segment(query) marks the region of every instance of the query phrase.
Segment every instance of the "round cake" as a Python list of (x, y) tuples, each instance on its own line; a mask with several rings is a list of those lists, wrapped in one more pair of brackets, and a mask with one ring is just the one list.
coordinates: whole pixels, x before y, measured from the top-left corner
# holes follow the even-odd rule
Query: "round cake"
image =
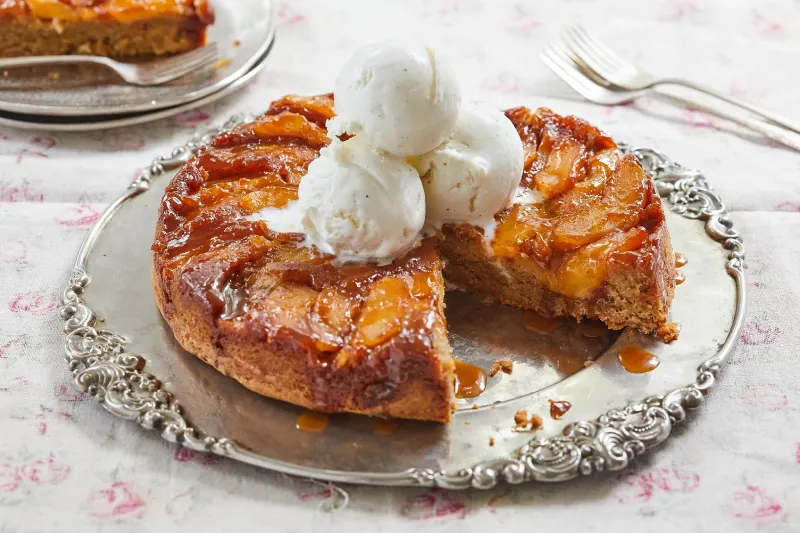
[(494, 231), (466, 224), (449, 224), (389, 265), (364, 263), (342, 264), (304, 244), (303, 234), (273, 232), (257, 213), (265, 209), (281, 209), (297, 199), (297, 188), (310, 163), (330, 141), (324, 125), (334, 116), (332, 95), (305, 98), (289, 96), (272, 103), (263, 117), (221, 134), (189, 160), (166, 187), (153, 244), (152, 280), (157, 304), (179, 343), (189, 352), (258, 393), (322, 412), (346, 412), (448, 422), (455, 408), (455, 363), (448, 343), (444, 307), (444, 279), (466, 290), (548, 316), (600, 319), (613, 329), (631, 326), (669, 341), (677, 337), (676, 327), (667, 321), (675, 284), (674, 258), (661, 204), (652, 183), (634, 156), (622, 156), (613, 141), (594, 127), (574, 117), (561, 117), (545, 109), (516, 108), (506, 113), (524, 142), (526, 161), (518, 201), (495, 217)]

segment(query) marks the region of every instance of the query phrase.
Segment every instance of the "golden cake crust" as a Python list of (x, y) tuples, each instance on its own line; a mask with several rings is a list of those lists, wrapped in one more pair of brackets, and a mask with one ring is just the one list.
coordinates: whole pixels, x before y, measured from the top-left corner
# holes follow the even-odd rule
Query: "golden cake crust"
[(444, 312), (444, 277), (468, 290), (550, 316), (600, 319), (616, 330), (630, 325), (670, 341), (677, 332), (666, 320), (674, 289), (674, 258), (660, 201), (650, 180), (633, 156), (622, 157), (611, 139), (579, 119), (520, 108), (508, 112), (526, 146), (526, 162), (522, 185), (544, 197), (540, 203), (516, 205), (496, 216), (497, 230), (490, 240), (474, 225), (449, 225), (391, 265), (337, 265), (314, 248), (300, 247), (301, 235), (275, 233), (253, 214), (266, 207), (281, 207), (297, 198), (297, 185), (328, 140), (324, 123), (334, 115), (331, 95), (306, 98), (289, 96), (274, 102), (263, 117), (218, 136), (187, 163), (164, 190), (154, 244), (152, 280), (158, 307), (181, 345), (207, 363), (261, 394), (323, 412), (349, 412), (448, 422), (454, 409), (454, 363), (447, 340)]

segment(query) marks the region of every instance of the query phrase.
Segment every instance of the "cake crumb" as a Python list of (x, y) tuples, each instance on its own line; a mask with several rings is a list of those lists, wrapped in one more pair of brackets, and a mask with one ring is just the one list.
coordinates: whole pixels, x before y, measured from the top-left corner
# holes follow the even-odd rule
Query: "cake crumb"
[(659, 338), (665, 343), (669, 343), (674, 342), (678, 338), (681, 327), (679, 323), (674, 322), (670, 322), (658, 328), (656, 335)]
[(61, 77), (60, 73), (56, 72), (49, 72), (48, 74), (48, 78), (53, 80), (57, 80)]
[(537, 414), (528, 415), (527, 411), (523, 410), (518, 410), (514, 416), (515, 426), (511, 429), (516, 432), (531, 432), (542, 428), (543, 424), (543, 419)]
[(218, 69), (223, 68), (230, 65), (232, 61), (229, 59), (219, 59), (213, 66), (214, 69)]
[(472, 410), (476, 410), (479, 409), (479, 405), (477, 404), (473, 404), (471, 408)]
[(586, 360), (583, 365), (584, 367), (588, 367), (594, 364), (594, 361), (592, 360)]
[(497, 373), (501, 371), (506, 374), (511, 374), (513, 370), (513, 361), (508, 359), (502, 359), (494, 362), (489, 372), (489, 377), (494, 377)]
[(494, 438), (492, 437), (490, 437), (489, 440), (489, 445), (490, 447), (494, 446), (495, 442)]
[(9, 73), (7, 70), (5, 71), (3, 71), (3, 77), (8, 77)]
[(233, 46), (238, 47), (241, 45), (241, 41), (237, 39), (233, 41)]
[(465, 425), (469, 425), (470, 423), (469, 421), (465, 420), (464, 423)]

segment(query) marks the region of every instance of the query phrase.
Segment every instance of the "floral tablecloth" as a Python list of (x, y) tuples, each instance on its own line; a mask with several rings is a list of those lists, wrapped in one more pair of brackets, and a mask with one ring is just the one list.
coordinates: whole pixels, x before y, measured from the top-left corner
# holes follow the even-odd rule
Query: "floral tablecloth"
[[(398, 531), (421, 527), (434, 531), (536, 530), (543, 531), (800, 531), (800, 374), (798, 312), (800, 297), (800, 155), (731, 127), (722, 120), (646, 98), (627, 106), (605, 108), (582, 102), (541, 64), (536, 54), (568, 24), (583, 22), (630, 59), (664, 73), (683, 75), (800, 119), (800, 3), (796, 0), (745, 1), (693, 0), (524, 2), (477, 0), (342, 1), (284, 0), (278, 7), (279, 40), (265, 70), (239, 94), (211, 106), (148, 125), (82, 134), (40, 133), (0, 128), (0, 532), (59, 532), (109, 530), (177, 531), (250, 528), (261, 531)], [(425, 39), (452, 59), (468, 95), (503, 107), (522, 103), (582, 115), (620, 139), (660, 149), (687, 167), (702, 169), (726, 201), (746, 243), (750, 307), (742, 339), (708, 401), (665, 446), (639, 460), (631, 471), (556, 485), (503, 486), (488, 492), (451, 492), (427, 489), (389, 489), (331, 485), (287, 477), (185, 450), (103, 412), (90, 398), (78, 392), (62, 359), (63, 346), (57, 302), (79, 244), (87, 229), (143, 166), (183, 142), (196, 129), (220, 122), (236, 111), (259, 111), (281, 94), (328, 92), (338, 68), (356, 46), (390, 35)]]

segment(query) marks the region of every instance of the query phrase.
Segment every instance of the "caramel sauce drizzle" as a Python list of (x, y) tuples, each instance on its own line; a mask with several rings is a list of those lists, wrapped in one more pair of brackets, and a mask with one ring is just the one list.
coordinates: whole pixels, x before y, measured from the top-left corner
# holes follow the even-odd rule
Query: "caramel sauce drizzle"
[(630, 345), (622, 347), (617, 355), (620, 363), (628, 372), (635, 373), (646, 373), (651, 371), (658, 367), (660, 363), (660, 359), (655, 355), (635, 346)]
[(679, 268), (684, 266), (688, 263), (688, 259), (684, 254), (680, 253), (676, 253), (675, 256), (675, 264), (676, 268)]
[(487, 382), (487, 375), (485, 371), (478, 367), (462, 361), (456, 360), (455, 365), (455, 386), (457, 398), (470, 398), (477, 397), (485, 391)]
[(675, 276), (675, 281), (676, 285), (680, 285), (686, 281), (686, 277), (684, 273), (682, 272), (677, 272)]
[(558, 420), (562, 417), (571, 409), (572, 405), (569, 401), (557, 401), (549, 400), (550, 408), (550, 415), (554, 420)]
[(300, 430), (314, 432), (321, 432), (325, 430), (329, 424), (330, 420), (328, 416), (323, 414), (312, 412), (307, 412), (297, 417), (296, 428)]

